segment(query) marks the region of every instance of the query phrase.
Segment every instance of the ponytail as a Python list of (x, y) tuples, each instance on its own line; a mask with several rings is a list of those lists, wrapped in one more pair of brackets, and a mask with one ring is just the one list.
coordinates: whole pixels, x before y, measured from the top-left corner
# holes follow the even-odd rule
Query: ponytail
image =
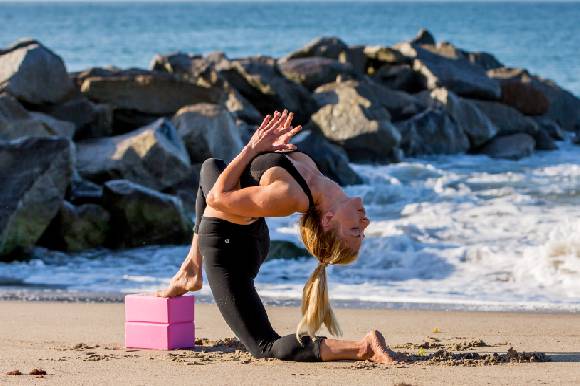
[(326, 269), (326, 264), (320, 263), (311, 275), (304, 287), (301, 310), (303, 316), (297, 327), (296, 334), (298, 341), (300, 341), (300, 335), (305, 332), (314, 339), (317, 331), (323, 323), (330, 333), (335, 336), (342, 336), (342, 331), (330, 305), (328, 291)]
[(301, 238), (307, 250), (318, 259), (319, 264), (309, 278), (303, 289), (302, 306), (301, 305), (302, 318), (296, 329), (296, 336), (301, 345), (300, 335), (306, 333), (313, 339), (323, 323), (333, 336), (341, 336), (342, 332), (329, 301), (326, 266), (330, 264), (349, 264), (358, 257), (358, 251), (351, 250), (342, 243), (335, 230), (324, 231), (321, 222), (321, 214), (317, 208), (313, 207), (301, 217), (299, 224)]

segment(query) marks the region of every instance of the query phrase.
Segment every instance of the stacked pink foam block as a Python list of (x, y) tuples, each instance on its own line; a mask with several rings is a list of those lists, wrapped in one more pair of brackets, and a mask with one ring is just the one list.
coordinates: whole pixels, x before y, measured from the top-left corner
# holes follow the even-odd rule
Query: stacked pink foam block
[(166, 350), (194, 347), (195, 334), (194, 315), (194, 296), (182, 296), (171, 298), (166, 298), (143, 294), (130, 294), (125, 296), (125, 346), (133, 348), (159, 349)]

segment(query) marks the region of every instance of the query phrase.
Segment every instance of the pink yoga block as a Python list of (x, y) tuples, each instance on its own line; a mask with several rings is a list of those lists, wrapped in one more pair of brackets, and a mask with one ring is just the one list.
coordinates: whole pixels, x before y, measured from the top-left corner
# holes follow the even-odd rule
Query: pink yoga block
[(125, 322), (125, 347), (135, 348), (154, 349), (169, 350), (181, 348), (190, 348), (194, 347), (195, 335), (193, 322), (171, 323), (172, 324), (160, 323), (130, 322)]
[(158, 297), (154, 295), (140, 294), (129, 294), (125, 296), (125, 322), (171, 323), (190, 322), (194, 322), (194, 296), (182, 296), (170, 298)]

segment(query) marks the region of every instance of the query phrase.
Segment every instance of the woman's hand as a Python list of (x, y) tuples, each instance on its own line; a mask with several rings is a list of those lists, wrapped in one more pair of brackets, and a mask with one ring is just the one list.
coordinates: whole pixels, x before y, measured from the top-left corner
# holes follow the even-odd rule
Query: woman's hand
[(301, 125), (294, 127), (290, 126), (293, 118), (294, 114), (285, 110), (280, 114), (277, 110), (272, 117), (267, 114), (261, 125), (256, 130), (250, 139), (247, 145), (252, 151), (256, 153), (269, 152), (273, 151), (278, 152), (291, 151), (296, 149), (296, 146), (287, 142), (302, 128)]

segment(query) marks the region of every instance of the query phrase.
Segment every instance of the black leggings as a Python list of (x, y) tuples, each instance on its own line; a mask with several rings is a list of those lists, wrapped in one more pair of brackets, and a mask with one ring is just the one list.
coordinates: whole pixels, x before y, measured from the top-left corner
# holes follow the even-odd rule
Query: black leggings
[(227, 324), (253, 356), (259, 358), (267, 357), (295, 361), (321, 361), (320, 352), (320, 343), (326, 336), (318, 336), (314, 341), (307, 335), (301, 336), (302, 346), (293, 333), (282, 337), (275, 332), (271, 325), (264, 307), (254, 285), (254, 280), (269, 251), (269, 230), (263, 217), (248, 225), (241, 225), (213, 217), (203, 217), (203, 212), (206, 206), (205, 198), (226, 165), (223, 160), (210, 158), (203, 163), (200, 174), (196, 205), (196, 223), (194, 231), (198, 234), (198, 241), (210, 287), (216, 303)]

